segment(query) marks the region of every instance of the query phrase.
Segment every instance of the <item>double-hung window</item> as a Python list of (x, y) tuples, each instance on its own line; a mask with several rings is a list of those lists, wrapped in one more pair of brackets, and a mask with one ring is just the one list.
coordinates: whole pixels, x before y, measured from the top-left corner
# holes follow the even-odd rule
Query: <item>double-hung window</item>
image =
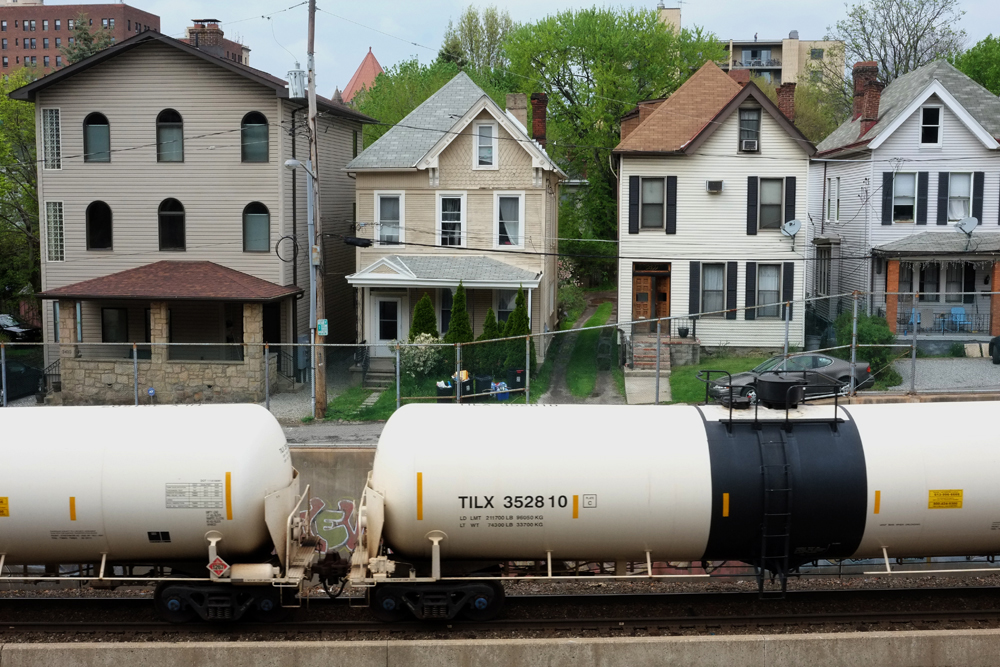
[(964, 276), (965, 270), (964, 264), (952, 262), (947, 264), (946, 273), (946, 290), (945, 301), (952, 303), (961, 303), (963, 300)]
[(524, 192), (495, 192), (495, 210), (494, 217), (495, 241), (497, 247), (524, 247)]
[(920, 274), (919, 301), (924, 302), (940, 302), (940, 266), (936, 263), (928, 263), (921, 266)]
[(641, 178), (640, 183), (640, 228), (664, 228), (665, 178)]
[(269, 128), (267, 119), (261, 112), (249, 112), (243, 118), (241, 124), (241, 162), (267, 162), (269, 158)]
[(440, 325), (440, 332), (442, 337), (446, 334), (449, 328), (453, 304), (453, 293), (451, 288), (442, 288), (440, 291), (440, 308), (441, 312)]
[(901, 302), (911, 302), (913, 289), (913, 267), (911, 263), (900, 262), (898, 290)]
[(759, 147), (761, 120), (761, 109), (757, 108), (751, 109), (741, 109), (739, 111), (739, 150), (742, 152), (755, 152), (759, 151)]
[(839, 221), (840, 217), (840, 177), (831, 177), (827, 178), (826, 209), (826, 221)]
[(830, 292), (830, 277), (831, 249), (828, 247), (821, 247), (816, 249), (815, 291), (816, 295), (821, 296), (827, 296)]
[(757, 303), (761, 305), (757, 309), (757, 318), (772, 317), (780, 317), (780, 302), (781, 264), (758, 264), (757, 289)]
[(123, 308), (102, 308), (102, 342), (109, 343), (124, 343), (128, 342), (128, 326), (127, 309)]
[(56, 108), (44, 108), (42, 112), (43, 146), (43, 169), (61, 169), (61, 135), (60, 110)]
[(516, 303), (517, 290), (496, 290), (496, 316), (498, 324), (505, 323), (514, 310)]
[(725, 263), (704, 263), (702, 267), (702, 303), (701, 312), (710, 317), (723, 317), (725, 294)]
[(893, 222), (913, 222), (915, 214), (916, 193), (916, 173), (897, 173), (893, 179)]
[(172, 109), (165, 109), (158, 114), (156, 121), (157, 157), (157, 162), (184, 162), (183, 132), (183, 120), (180, 114)]
[(270, 215), (266, 206), (260, 202), (252, 202), (243, 209), (243, 246), (244, 252), (269, 252)]
[(958, 221), (971, 216), (972, 184), (972, 173), (951, 173), (949, 177), (948, 202), (948, 221)]
[(438, 224), (438, 244), (442, 246), (449, 246), (460, 247), (465, 245), (466, 209), (466, 196), (464, 192), (457, 192), (453, 193), (438, 193), (437, 200)]
[(111, 158), (110, 151), (110, 127), (106, 116), (96, 111), (87, 115), (84, 120), (84, 162), (110, 162)]
[(474, 123), (474, 146), (473, 169), (498, 169), (498, 125), (494, 122)]
[(759, 229), (780, 229), (784, 221), (783, 216), (783, 179), (771, 179), (761, 178), (760, 183), (759, 212)]
[(920, 144), (923, 146), (937, 146), (941, 144), (941, 121), (942, 107), (925, 107), (921, 108), (921, 127)]
[(405, 195), (400, 192), (375, 192), (375, 207), (377, 226), (376, 234), (377, 240), (377, 245), (398, 245), (404, 243), (404, 233), (405, 213), (404, 209)]

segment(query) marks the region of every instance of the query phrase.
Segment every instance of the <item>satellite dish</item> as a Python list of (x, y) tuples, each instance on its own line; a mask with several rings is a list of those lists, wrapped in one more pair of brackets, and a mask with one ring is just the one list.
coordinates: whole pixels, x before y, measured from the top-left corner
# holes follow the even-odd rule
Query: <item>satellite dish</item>
[(971, 236), (973, 232), (978, 226), (979, 222), (976, 217), (968, 217), (961, 220), (956, 224), (956, 228), (964, 233), (968, 236)]
[(802, 223), (797, 218), (784, 223), (780, 229), (781, 233), (786, 236), (793, 237), (797, 234), (801, 227)]

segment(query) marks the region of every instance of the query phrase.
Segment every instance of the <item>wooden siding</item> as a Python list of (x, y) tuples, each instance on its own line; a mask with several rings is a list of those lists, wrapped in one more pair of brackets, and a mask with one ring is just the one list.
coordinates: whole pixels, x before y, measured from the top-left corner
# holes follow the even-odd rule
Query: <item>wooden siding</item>
[[(619, 202), (627, 202), (629, 198), (629, 177), (635, 175), (653, 177), (677, 176), (677, 234), (666, 234), (663, 228), (642, 230), (637, 234), (628, 234), (628, 207), (619, 205), (619, 232), (620, 246), (618, 304), (619, 323), (632, 320), (632, 282), (633, 262), (671, 262), (671, 316), (686, 316), (689, 311), (689, 284), (690, 262), (737, 262), (737, 307), (745, 305), (746, 262), (771, 263), (795, 262), (794, 299), (802, 299), (804, 295), (804, 272), (805, 236), (801, 235), (794, 243), (777, 230), (759, 230), (756, 235), (747, 235), (747, 177), (796, 177), (796, 218), (806, 219), (806, 203), (811, 195), (808, 176), (808, 158), (798, 141), (789, 137), (769, 115), (763, 113), (759, 154), (737, 154), (738, 114), (734, 112), (694, 155), (670, 157), (623, 157), (621, 162)], [(703, 344), (760, 347), (780, 346), (784, 339), (784, 323), (780, 319), (762, 318), (746, 321), (742, 309), (735, 320), (709, 317), (698, 321), (697, 334)], [(794, 309), (790, 330), (791, 345), (802, 346), (804, 337), (804, 320), (802, 307)], [(723, 193), (710, 195), (706, 190), (706, 180), (724, 180)]]

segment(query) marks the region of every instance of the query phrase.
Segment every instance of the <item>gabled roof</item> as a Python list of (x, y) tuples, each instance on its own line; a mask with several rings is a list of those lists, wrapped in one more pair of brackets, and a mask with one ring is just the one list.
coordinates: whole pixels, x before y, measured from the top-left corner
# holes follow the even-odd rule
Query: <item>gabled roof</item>
[(484, 110), (491, 114), (497, 121), (533, 158), (533, 166), (553, 170), (566, 179), (565, 174), (550, 158), (539, 143), (529, 138), (526, 128), (503, 110), (480, 88), (464, 72), (460, 72), (353, 160), (345, 167), (345, 171), (388, 170), (413, 170), (437, 167), (437, 156)]
[[(13, 91), (8, 95), (13, 99), (34, 102), (37, 93), (104, 62), (140, 46), (152, 43), (161, 43), (225, 69), (273, 90), (278, 98), (288, 99), (287, 82), (266, 72), (216, 56), (181, 41), (154, 31), (146, 31), (106, 48), (91, 56), (61, 69)], [(330, 114), (366, 123), (372, 123), (376, 121), (344, 104), (317, 96), (317, 105), (319, 109)]]
[(846, 148), (874, 148), (888, 137), (913, 111), (907, 111), (935, 93), (951, 106), (956, 105), (952, 110), (974, 132), (970, 124), (979, 125), (983, 134), (996, 139), (1000, 138), (1000, 100), (959, 70), (944, 60), (938, 60), (923, 66), (896, 79), (882, 91), (879, 106), (879, 117), (877, 123), (861, 137), (861, 118), (852, 118), (844, 122), (816, 147), (821, 154)]
[(378, 259), (367, 267), (347, 277), (349, 283), (356, 286), (394, 286), (455, 287), (460, 281), (467, 287), (504, 288), (516, 289), (520, 286), (528, 288), (537, 288), (541, 274), (508, 264), (493, 258), (473, 255), (450, 255), (446, 256), (428, 255), (390, 255)]
[(342, 98), (346, 103), (350, 103), (355, 95), (363, 88), (370, 89), (373, 85), (377, 76), (384, 71), (373, 54), (370, 46), (368, 52), (345, 88), (342, 94)]
[(742, 86), (711, 61), (707, 62), (660, 105), (614, 149), (614, 153), (635, 155), (650, 154), (692, 154), (721, 124), (742, 102), (751, 97), (795, 140), (799, 142), (806, 154), (812, 155), (816, 150), (802, 133), (788, 120), (771, 100), (753, 83)]
[(46, 291), (39, 294), (43, 299), (81, 299), (164, 300), (200, 300), (255, 302), (267, 302), (279, 300), (302, 292), (302, 288), (295, 286), (281, 286), (230, 268), (206, 261), (187, 261), (165, 260)]

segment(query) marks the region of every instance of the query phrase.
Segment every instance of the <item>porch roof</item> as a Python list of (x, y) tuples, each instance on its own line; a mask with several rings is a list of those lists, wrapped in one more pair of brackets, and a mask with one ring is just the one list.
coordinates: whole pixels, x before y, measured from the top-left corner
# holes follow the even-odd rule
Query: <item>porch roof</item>
[(380, 258), (365, 268), (347, 277), (349, 284), (361, 287), (455, 287), (461, 281), (466, 288), (537, 288), (542, 274), (513, 266), (493, 258), (478, 256), (391, 255)]
[(38, 295), (44, 299), (79, 299), (83, 300), (110, 299), (156, 301), (175, 300), (206, 301), (269, 302), (278, 300), (303, 292), (302, 288), (295, 286), (281, 286), (230, 268), (206, 261), (180, 261), (170, 260), (158, 262), (45, 291)]
[(923, 232), (872, 248), (873, 252), (889, 257), (922, 257), (933, 258), (958, 255), (969, 256), (996, 255), (1000, 254), (1000, 232), (985, 232), (975, 231), (970, 237), (954, 229), (940, 232)]

